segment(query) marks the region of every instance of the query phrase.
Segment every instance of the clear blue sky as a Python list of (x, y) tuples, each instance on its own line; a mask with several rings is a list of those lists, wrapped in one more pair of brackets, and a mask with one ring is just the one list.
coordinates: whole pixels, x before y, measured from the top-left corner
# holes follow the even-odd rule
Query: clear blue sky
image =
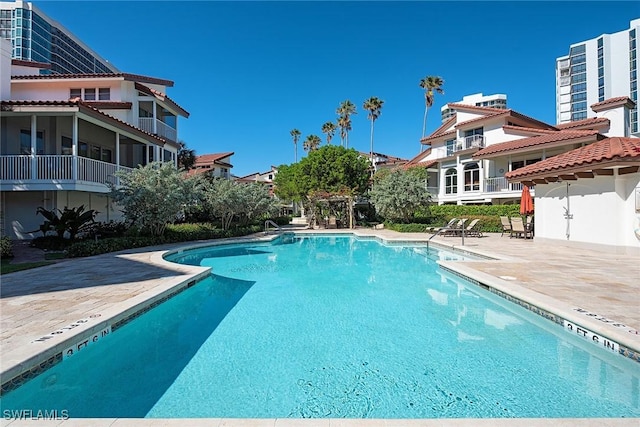
[[(179, 121), (179, 135), (198, 155), (233, 150), (233, 174), (241, 176), (294, 162), (294, 148), (289, 132), (295, 127), (303, 133), (298, 146), (298, 159), (305, 155), (301, 143), (308, 134), (316, 134), (326, 141), (320, 125), (336, 118), (336, 109), (341, 101), (349, 99), (359, 108), (349, 138), (352, 149), (369, 152), (370, 123), (361, 104), (374, 95), (385, 101), (381, 115), (375, 123), (374, 151), (409, 159), (419, 153), (425, 99), (418, 83), (426, 74), (443, 77), (445, 95), (437, 95), (428, 119), (427, 130), (432, 132), (440, 123), (440, 106), (477, 92), (507, 94), (509, 108), (549, 123), (555, 123), (555, 58), (567, 54), (570, 44), (628, 28), (630, 20), (640, 17), (640, 2), (584, 1), (560, 2), (495, 1), (491, 2), (375, 2), (309, 1), (287, 2), (149, 1), (135, 2), (113, 1), (35, 1), (35, 5), (59, 22), (123, 72), (146, 75), (175, 81), (167, 94), (192, 115)], [(340, 143), (338, 134), (331, 143)]]

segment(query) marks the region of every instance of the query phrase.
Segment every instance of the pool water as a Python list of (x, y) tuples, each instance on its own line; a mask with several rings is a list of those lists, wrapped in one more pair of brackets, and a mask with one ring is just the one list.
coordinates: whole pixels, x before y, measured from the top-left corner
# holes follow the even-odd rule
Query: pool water
[(462, 259), (461, 255), (420, 247), (388, 245), (352, 237), (283, 237), (269, 243), (216, 246), (170, 255), (169, 260), (212, 267), (212, 275), (145, 314), (1, 398), (2, 409), (67, 410), (71, 417), (120, 417), (183, 418), (198, 417), (447, 418), (524, 417), (640, 417), (640, 370), (638, 364), (583, 342), (556, 325), (438, 268), (436, 259)]

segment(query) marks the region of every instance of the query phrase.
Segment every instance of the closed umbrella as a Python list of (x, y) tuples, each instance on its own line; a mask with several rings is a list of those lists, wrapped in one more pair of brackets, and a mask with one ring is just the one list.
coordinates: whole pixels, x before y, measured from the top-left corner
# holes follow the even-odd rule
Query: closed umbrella
[(533, 202), (530, 192), (529, 187), (525, 185), (523, 188), (521, 197), (520, 208), (520, 215), (529, 215), (534, 213), (534, 209)]

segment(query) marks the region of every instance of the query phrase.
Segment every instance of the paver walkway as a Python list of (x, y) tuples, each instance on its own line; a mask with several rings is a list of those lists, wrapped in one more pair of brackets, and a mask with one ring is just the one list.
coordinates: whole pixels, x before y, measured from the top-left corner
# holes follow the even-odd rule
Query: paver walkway
[[(0, 278), (0, 371), (3, 383), (31, 366), (42, 351), (51, 354), (62, 351), (74, 342), (73, 338), (78, 332), (89, 333), (100, 331), (108, 319), (112, 322), (169, 293), (177, 286), (181, 286), (208, 272), (205, 268), (168, 263), (160, 256), (164, 250), (186, 245), (179, 244), (62, 261), (52, 265), (10, 274)], [(459, 237), (435, 237), (432, 241), (439, 245), (470, 251), (497, 259), (456, 262), (455, 269), (475, 279), (545, 307), (552, 307), (556, 313), (572, 315), (593, 330), (618, 340), (636, 351), (640, 350), (640, 337), (637, 332), (640, 327), (640, 257), (636, 254), (624, 254), (593, 249), (579, 248), (563, 242), (545, 243), (534, 240), (512, 239), (494, 233), (482, 238), (466, 238), (464, 248)], [(400, 422), (368, 420), (316, 420), (303, 425), (447, 425), (447, 420)], [(546, 420), (514, 421), (519, 425), (630, 425), (622, 420), (561, 420), (548, 424)], [(187, 425), (297, 425), (289, 420), (239, 420), (199, 420)], [(398, 233), (387, 230), (359, 229), (357, 234), (376, 235), (388, 240), (427, 240), (431, 235), (424, 233)], [(84, 425), (166, 425), (127, 420), (94, 420), (96, 424)], [(478, 420), (457, 420), (452, 425), (507, 425), (501, 422), (484, 424)], [(579, 307), (591, 315), (574, 311)], [(68, 420), (62, 426), (72, 425), (73, 420)]]

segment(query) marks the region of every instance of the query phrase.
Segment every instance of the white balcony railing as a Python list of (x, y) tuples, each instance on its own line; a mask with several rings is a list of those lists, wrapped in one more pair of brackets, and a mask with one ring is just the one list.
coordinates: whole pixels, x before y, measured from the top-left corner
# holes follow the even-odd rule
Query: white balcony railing
[(506, 191), (522, 191), (522, 183), (509, 183), (506, 178), (502, 177), (496, 177), (494, 178), (484, 178), (484, 192), (488, 193), (492, 193)]
[[(150, 117), (139, 118), (139, 128), (149, 133), (158, 135), (172, 141), (177, 141), (177, 130), (163, 122), (157, 119)], [(155, 130), (154, 129), (154, 120), (156, 125)]]
[(484, 148), (485, 144), (483, 135), (474, 135), (468, 136), (463, 138), (456, 141), (455, 151), (461, 151), (470, 149), (475, 148)]
[[(70, 155), (38, 155), (34, 157), (27, 155), (8, 155), (0, 157), (0, 179), (4, 181), (18, 181), (25, 183), (32, 181), (44, 182), (48, 181), (63, 182), (84, 182), (105, 184), (110, 183), (115, 183), (115, 173), (118, 167), (114, 164), (83, 157), (74, 157)], [(132, 168), (120, 166), (119, 170), (131, 171)], [(74, 175), (74, 163), (77, 164), (77, 173)]]

